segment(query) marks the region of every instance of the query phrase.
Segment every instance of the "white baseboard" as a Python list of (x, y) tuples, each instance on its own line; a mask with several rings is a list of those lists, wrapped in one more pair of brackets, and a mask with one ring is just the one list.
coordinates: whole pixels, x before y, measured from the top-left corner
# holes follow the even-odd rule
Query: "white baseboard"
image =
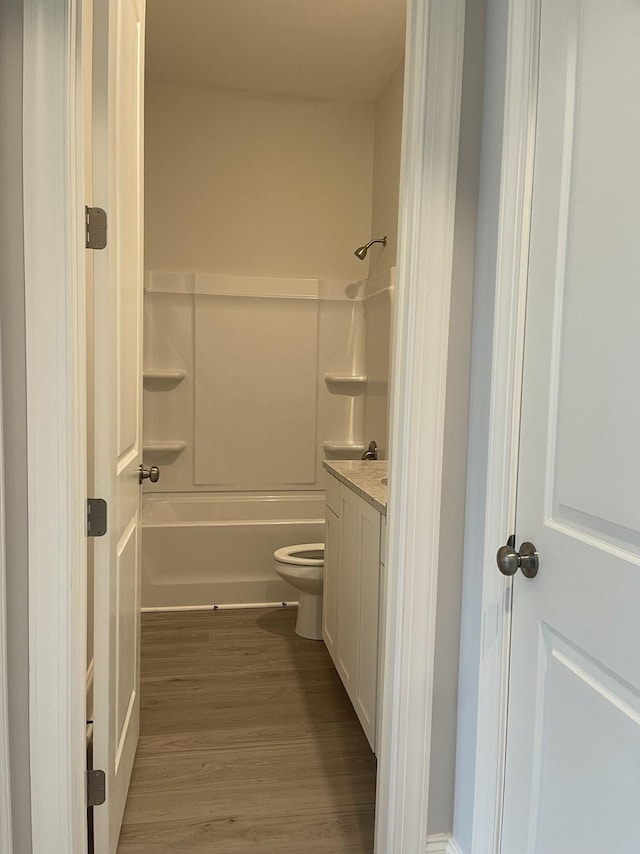
[(451, 838), (450, 834), (435, 834), (427, 836), (426, 854), (447, 854), (448, 844)]
[(203, 605), (173, 606), (141, 607), (141, 613), (183, 612), (192, 611), (226, 610), (237, 609), (279, 608), (286, 607), (297, 607), (298, 601), (289, 601), (285, 602), (280, 601), (276, 602), (247, 603), (227, 604), (209, 604)]
[(434, 834), (427, 837), (426, 854), (463, 854), (462, 850), (450, 834)]

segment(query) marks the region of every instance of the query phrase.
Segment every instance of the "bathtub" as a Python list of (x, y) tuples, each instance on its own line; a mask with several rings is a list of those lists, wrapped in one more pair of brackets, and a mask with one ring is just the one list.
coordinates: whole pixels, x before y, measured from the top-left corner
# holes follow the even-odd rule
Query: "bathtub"
[(142, 609), (226, 606), (289, 602), (297, 601), (297, 591), (277, 576), (273, 568), (273, 552), (280, 547), (297, 543), (322, 542), (324, 538), (324, 499), (322, 493), (289, 493), (285, 495), (233, 494), (181, 495), (156, 493), (144, 497), (142, 515)]

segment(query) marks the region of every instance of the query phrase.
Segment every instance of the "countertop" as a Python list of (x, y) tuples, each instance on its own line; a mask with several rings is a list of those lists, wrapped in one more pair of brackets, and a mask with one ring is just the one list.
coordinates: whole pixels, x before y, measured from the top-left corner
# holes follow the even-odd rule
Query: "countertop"
[(387, 486), (381, 483), (381, 479), (387, 476), (388, 468), (387, 460), (350, 460), (346, 461), (323, 461), (323, 467), (339, 480), (363, 498), (381, 513), (386, 516), (387, 498)]

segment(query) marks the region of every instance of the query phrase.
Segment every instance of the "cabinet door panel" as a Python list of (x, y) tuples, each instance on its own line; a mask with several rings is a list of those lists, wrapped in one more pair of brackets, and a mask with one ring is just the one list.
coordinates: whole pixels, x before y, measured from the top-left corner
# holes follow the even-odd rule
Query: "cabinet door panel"
[(340, 530), (340, 520), (328, 505), (325, 509), (325, 556), (323, 594), (323, 638), (334, 663), (336, 663), (338, 630), (338, 590), (339, 568)]
[(359, 717), (370, 744), (374, 749), (375, 743), (377, 685), (378, 641), (379, 569), (380, 543), (380, 514), (366, 502), (359, 498), (357, 519), (358, 529), (357, 556), (357, 595), (359, 607), (358, 620), (358, 662), (356, 688), (354, 702)]
[(376, 748), (374, 752), (379, 755), (380, 745), (381, 717), (383, 688), (384, 684), (385, 660), (386, 616), (387, 589), (388, 581), (386, 565), (386, 533), (387, 521), (385, 516), (380, 516), (380, 564), (379, 587), (378, 620), (378, 647), (377, 680), (376, 721)]
[(357, 674), (358, 644), (358, 617), (359, 611), (357, 574), (358, 512), (358, 498), (350, 489), (340, 485), (340, 522), (338, 604), (338, 636), (337, 640), (338, 652), (336, 666), (353, 703)]
[(325, 502), (328, 507), (333, 511), (333, 513), (339, 516), (340, 510), (340, 482), (334, 477), (327, 473), (326, 472), (325, 487), (325, 493), (326, 497)]

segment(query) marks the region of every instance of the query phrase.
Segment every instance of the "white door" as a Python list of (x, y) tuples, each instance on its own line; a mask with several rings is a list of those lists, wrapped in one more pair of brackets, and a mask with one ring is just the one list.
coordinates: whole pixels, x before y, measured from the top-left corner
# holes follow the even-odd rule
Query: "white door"
[(94, 810), (95, 854), (115, 854), (139, 732), (139, 648), (140, 620), (141, 490), (138, 471), (142, 461), (142, 409), (143, 183), (142, 160), (144, 0), (95, 0), (94, 11), (93, 105), (94, 203), (108, 212), (108, 248), (95, 252), (95, 494), (108, 500), (108, 534), (95, 540), (94, 766), (106, 772), (106, 803)]
[(524, 377), (517, 511), (517, 543), (532, 541), (539, 553), (539, 573), (531, 580), (518, 571), (513, 581), (513, 614), (502, 854), (639, 854), (640, 845), (640, 2), (635, 0), (541, 0), (540, 47), (532, 228), (529, 262)]

